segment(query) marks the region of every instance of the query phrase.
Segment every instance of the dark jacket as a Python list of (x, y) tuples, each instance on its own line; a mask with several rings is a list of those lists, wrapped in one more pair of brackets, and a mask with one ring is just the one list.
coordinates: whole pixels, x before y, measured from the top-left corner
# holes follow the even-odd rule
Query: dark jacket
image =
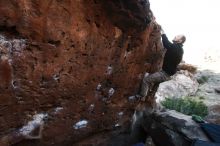
[(171, 76), (172, 75), (176, 73), (178, 64), (181, 62), (183, 55), (184, 52), (182, 47), (184, 46), (181, 44), (172, 43), (170, 42), (165, 34), (163, 34), (162, 37), (162, 41), (164, 46), (167, 50), (165, 54), (163, 65), (162, 69), (169, 75)]

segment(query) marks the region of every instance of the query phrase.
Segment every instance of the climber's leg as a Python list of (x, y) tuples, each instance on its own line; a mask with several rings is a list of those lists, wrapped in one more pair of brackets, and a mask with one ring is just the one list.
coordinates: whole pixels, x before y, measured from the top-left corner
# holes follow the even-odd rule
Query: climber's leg
[(150, 85), (147, 83), (143, 81), (141, 87), (140, 95), (142, 100), (144, 101), (146, 96), (147, 96), (147, 95), (149, 88)]
[(142, 100), (146, 100), (145, 99), (151, 86), (157, 83), (160, 83), (166, 81), (170, 79), (170, 76), (163, 71), (159, 71), (159, 72), (154, 73), (144, 77), (142, 83), (140, 93), (141, 97), (142, 95)]

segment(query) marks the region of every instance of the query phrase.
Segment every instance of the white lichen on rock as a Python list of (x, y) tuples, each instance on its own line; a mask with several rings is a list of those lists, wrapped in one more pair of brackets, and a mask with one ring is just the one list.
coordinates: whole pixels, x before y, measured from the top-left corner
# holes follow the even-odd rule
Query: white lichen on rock
[(114, 88), (110, 88), (108, 92), (108, 97), (114, 96), (113, 95), (115, 92)]
[(110, 64), (107, 68), (107, 72), (106, 70), (107, 75), (111, 75), (113, 71), (113, 68)]
[(113, 126), (118, 127), (122, 126), (118, 123)]
[(102, 85), (99, 83), (96, 88), (97, 92), (98, 91), (101, 89)]
[(37, 128), (44, 124), (44, 121), (43, 121), (48, 115), (49, 114), (45, 114), (41, 113), (42, 114), (37, 114), (33, 116), (33, 120), (30, 121), (26, 124), (28, 125), (23, 126), (20, 130), (19, 128), (19, 133), (25, 136), (29, 135), (29, 134), (35, 130)]
[(57, 81), (60, 79), (60, 75), (58, 74), (54, 74), (53, 77), (54, 80)]
[(58, 107), (54, 109), (54, 113), (56, 114), (60, 112), (60, 111), (64, 109), (63, 107)]
[(85, 128), (87, 126), (88, 122), (87, 120), (82, 120), (78, 122), (73, 126), (75, 130), (76, 129), (77, 130), (78, 129)]
[(95, 107), (95, 105), (93, 104), (91, 104), (88, 109), (89, 112), (93, 112)]
[(123, 116), (124, 114), (124, 112), (120, 112), (119, 111), (118, 116)]

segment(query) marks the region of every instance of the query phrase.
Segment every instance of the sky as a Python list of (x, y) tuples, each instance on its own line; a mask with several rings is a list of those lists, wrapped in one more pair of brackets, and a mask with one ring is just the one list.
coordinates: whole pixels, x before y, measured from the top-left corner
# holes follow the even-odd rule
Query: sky
[[(220, 11), (220, 0), (208, 0), (210, 1), (204, 0), (150, 0), (151, 5), (151, 9), (156, 17), (156, 21), (162, 26), (169, 39), (172, 40), (176, 34), (184, 34), (186, 37), (186, 42), (184, 45), (184, 59), (187, 63), (194, 64), (204, 69), (218, 70), (220, 72)], [(219, 70), (217, 67), (219, 64)]]

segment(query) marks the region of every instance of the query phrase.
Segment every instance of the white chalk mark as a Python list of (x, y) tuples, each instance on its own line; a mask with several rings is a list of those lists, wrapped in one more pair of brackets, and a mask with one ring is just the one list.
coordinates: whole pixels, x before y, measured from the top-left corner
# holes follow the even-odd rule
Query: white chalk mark
[(114, 127), (118, 127), (122, 126), (118, 123), (114, 125), (116, 126)]
[(56, 114), (60, 112), (60, 111), (64, 109), (63, 107), (58, 107), (54, 109), (54, 113)]
[(60, 77), (58, 74), (54, 74), (56, 75), (53, 75), (53, 79), (56, 81), (57, 81), (61, 78)]
[(108, 97), (114, 96), (113, 95), (115, 92), (114, 88), (110, 88), (108, 92)]
[(102, 85), (99, 83), (96, 88), (97, 92), (98, 91), (101, 89)]
[(110, 75), (111, 75), (113, 71), (113, 68), (110, 64), (107, 68), (107, 74)]
[(74, 129), (78, 130), (77, 129), (85, 128), (87, 126), (88, 122), (87, 120), (82, 120), (78, 122), (74, 125)]
[(20, 130), (19, 128), (19, 133), (25, 136), (29, 135), (30, 133), (34, 131), (34, 130), (42, 125), (43, 125), (44, 121), (43, 120), (49, 115), (47, 114), (41, 114), (43, 113), (39, 114), (33, 116), (33, 120), (28, 122), (27, 125), (23, 126)]
[(124, 112), (120, 112), (119, 111), (118, 116), (123, 116), (124, 114)]

